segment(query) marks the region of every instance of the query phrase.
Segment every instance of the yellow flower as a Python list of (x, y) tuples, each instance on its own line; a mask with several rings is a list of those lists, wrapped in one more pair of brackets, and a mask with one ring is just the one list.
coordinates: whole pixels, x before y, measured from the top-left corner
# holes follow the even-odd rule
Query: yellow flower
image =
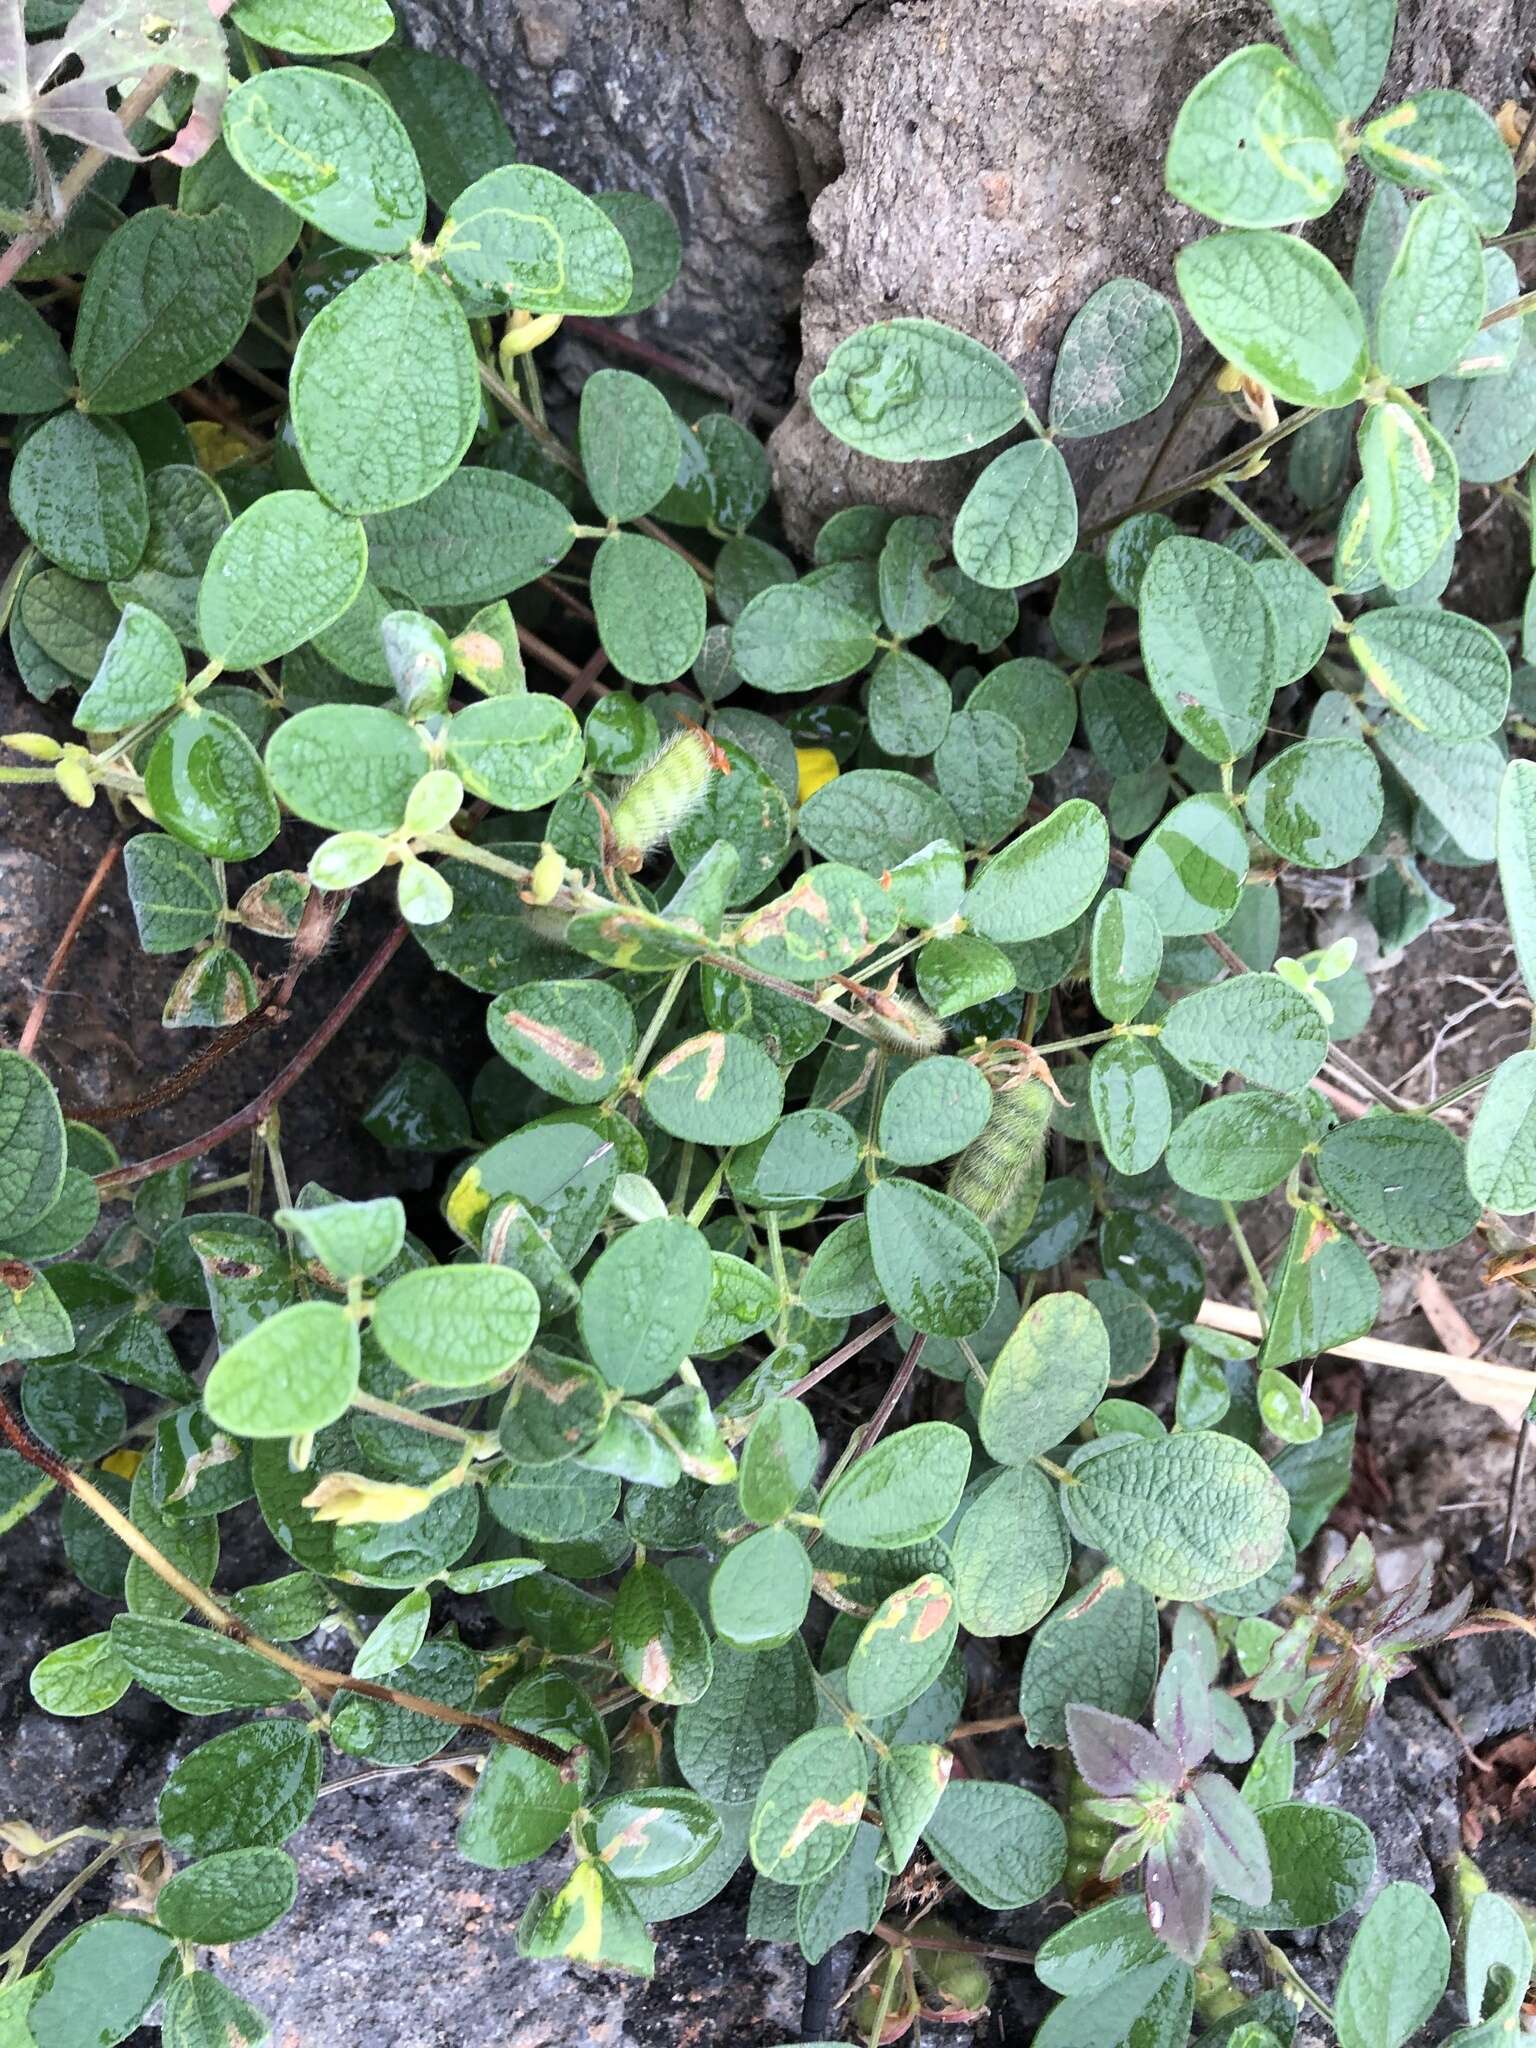
[(840, 771), (836, 757), (829, 749), (822, 747), (795, 748), (798, 777), (798, 800), (802, 805), (819, 789), (837, 777)]
[(358, 1523), (389, 1524), (406, 1521), (429, 1506), (433, 1496), (425, 1489), (401, 1483), (376, 1481), (355, 1473), (340, 1471), (323, 1476), (303, 1499), (303, 1505), (312, 1510), (316, 1521), (345, 1525)]
[(142, 1462), (143, 1452), (122, 1447), (101, 1460), (101, 1469), (120, 1477), (131, 1480)]
[(228, 428), (215, 421), (195, 421), (188, 424), (188, 431), (199, 467), (205, 474), (215, 475), (250, 453), (247, 444)]

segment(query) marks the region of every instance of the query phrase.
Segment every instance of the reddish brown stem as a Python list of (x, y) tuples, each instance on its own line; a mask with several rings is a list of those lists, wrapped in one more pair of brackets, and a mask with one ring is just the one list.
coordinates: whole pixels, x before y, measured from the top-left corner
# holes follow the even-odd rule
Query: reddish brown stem
[(786, 1398), (798, 1398), (821, 1383), (893, 1327), (896, 1321), (895, 1314), (887, 1313), (863, 1331), (849, 1339), (787, 1390)]
[(577, 665), (530, 630), (519, 625), (517, 629), (519, 642), (524, 651), (552, 672), (572, 684), (582, 672)]
[(588, 695), (605, 696), (610, 693), (608, 687), (598, 680), (607, 663), (606, 651), (600, 645), (570, 683), (563, 696), (563, 701), (573, 709)]
[(30, 1057), (39, 1038), (51, 999), (56, 990), (71, 951), (89, 914), (121, 855), (123, 843), (121, 837), (115, 837), (102, 855), (86, 884), (51, 958), (24, 1025), (17, 1048), (24, 1057)]
[(734, 406), (744, 400), (752, 416), (768, 426), (776, 426), (784, 416), (782, 410), (746, 394), (728, 380), (711, 371), (698, 368), (686, 360), (621, 331), (611, 322), (592, 321), (574, 316), (566, 318), (563, 329), (609, 354), (621, 355), (667, 373)]
[(406, 938), (408, 927), (403, 922), (395, 926), (331, 1013), (276, 1077), (248, 1104), (205, 1133), (152, 1158), (120, 1166), (96, 1177), (97, 1186), (105, 1196), (136, 1183), (152, 1174), (200, 1157), (262, 1121), (319, 1057), (374, 986)]
[(861, 1437), (854, 1461), (868, 1454), (874, 1447), (911, 1382), (927, 1340), (926, 1333), (919, 1332), (914, 1335), (898, 1369)]

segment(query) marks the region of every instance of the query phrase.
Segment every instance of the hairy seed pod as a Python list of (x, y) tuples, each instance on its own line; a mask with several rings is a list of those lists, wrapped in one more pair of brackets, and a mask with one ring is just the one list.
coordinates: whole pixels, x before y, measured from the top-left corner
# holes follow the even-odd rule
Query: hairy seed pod
[(1053, 1098), (1044, 1081), (1028, 1076), (997, 1089), (987, 1126), (953, 1163), (947, 1179), (947, 1193), (972, 1211), (987, 1227), (1001, 1256), (1018, 1242), (1033, 1219), (1044, 1182), (1044, 1151)]
[(915, 998), (866, 992), (862, 997), (864, 1022), (872, 1038), (892, 1051), (908, 1056), (926, 1057), (939, 1051), (946, 1038), (946, 1027), (926, 1006)]
[(1067, 1853), (1063, 1884), (1069, 1898), (1079, 1907), (1097, 1903), (1118, 1888), (1104, 1883), (1101, 1872), (1104, 1859), (1115, 1839), (1115, 1828), (1091, 1811), (1096, 1796), (1068, 1759), (1062, 1758), (1062, 1770), (1065, 1781), (1064, 1815), (1067, 1839)]
[(630, 873), (638, 872), (650, 854), (660, 847), (701, 803), (717, 770), (729, 773), (729, 765), (716, 743), (701, 728), (691, 725), (667, 742), (650, 761), (625, 785), (610, 815), (610, 826), (617, 848), (616, 865)]

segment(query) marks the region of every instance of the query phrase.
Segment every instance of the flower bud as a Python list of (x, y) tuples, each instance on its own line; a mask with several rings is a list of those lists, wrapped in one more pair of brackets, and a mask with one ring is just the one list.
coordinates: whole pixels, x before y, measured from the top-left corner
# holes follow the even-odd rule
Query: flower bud
[(62, 793), (73, 804), (82, 809), (90, 809), (94, 803), (95, 787), (83, 750), (71, 749), (54, 767), (55, 780)]
[(517, 309), (510, 314), (498, 349), (498, 357), (503, 376), (509, 377), (511, 365), (517, 357), (537, 348), (557, 331), (563, 319), (563, 313), (548, 313), (536, 316), (524, 309)]
[(0, 744), (28, 759), (43, 763), (54, 763), (62, 757), (64, 748), (47, 734), (24, 732), (0, 736)]

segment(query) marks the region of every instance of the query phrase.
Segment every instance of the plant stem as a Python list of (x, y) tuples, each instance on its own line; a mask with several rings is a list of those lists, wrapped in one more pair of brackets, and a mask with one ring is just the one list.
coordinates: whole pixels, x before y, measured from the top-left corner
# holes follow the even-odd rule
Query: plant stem
[(856, 1336), (849, 1339), (787, 1390), (786, 1398), (798, 1398), (821, 1383), (893, 1327), (896, 1321), (894, 1313), (887, 1312)]
[(694, 963), (690, 960), (682, 963), (670, 977), (655, 1008), (630, 1064), (631, 1074), (637, 1077), (641, 1075), (669, 1015), (682, 991), (686, 979)]
[(1237, 1247), (1249, 1284), (1255, 1308), (1262, 1322), (1267, 1323), (1269, 1291), (1232, 1203), (1224, 1200), (1221, 1204), (1224, 1219)]
[(1283, 1951), (1265, 1934), (1257, 1930), (1250, 1930), (1267, 1963), (1309, 2003), (1330, 2026), (1336, 2026), (1333, 2010), (1310, 1986)]
[(861, 1433), (857, 1448), (850, 1463), (855, 1462), (873, 1449), (911, 1381), (927, 1341), (926, 1333), (918, 1332), (914, 1336), (899, 1366), (869, 1423)]
[(472, 1447), (481, 1455), (488, 1455), (497, 1442), (494, 1436), (470, 1431), (407, 1407), (358, 1390), (352, 1397), (352, 1406), (364, 1412), (435, 1437)]
[(96, 1184), (104, 1196), (130, 1186), (157, 1172), (197, 1158), (260, 1123), (313, 1064), (372, 989), (404, 941), (408, 928), (401, 922), (389, 934), (327, 1018), (273, 1080), (252, 1101), (208, 1131), (152, 1158), (114, 1168), (96, 1177)]
[(1278, 531), (1249, 507), (1224, 480), (1218, 480), (1210, 486), (1212, 494), (1226, 504), (1266, 542), (1278, 555), (1292, 560), (1296, 559), (1293, 549)]
[(1299, 430), (1321, 414), (1322, 408), (1308, 407), (1296, 412), (1274, 428), (1246, 443), (1236, 451), (1192, 473), (1172, 486), (1143, 497), (1121, 511), (1082, 530), (1078, 540), (1084, 543), (1120, 525), (1136, 514), (1160, 509), (1173, 504), (1190, 493), (1227, 478), (1244, 468), (1251, 460)]
[(521, 1730), (417, 1695), (314, 1665), (259, 1636), (166, 1557), (108, 1497), (29, 1434), (12, 1409), (7, 1397), (0, 1393), (0, 1432), (13, 1450), (82, 1503), (146, 1565), (219, 1632), (296, 1679), (311, 1692), (327, 1697), (339, 1692), (353, 1692), (523, 1748), (564, 1772), (571, 1766), (571, 1754)]
[(89, 878), (50, 959), (26, 1020), (16, 1049), (23, 1057), (30, 1057), (40, 1035), (51, 999), (56, 990), (71, 951), (88, 916), (120, 857), (124, 841), (120, 835), (112, 839)]
[(155, 1830), (125, 1830), (108, 1838), (106, 1846), (65, 1883), (14, 1943), (0, 1958), (5, 1967), (2, 1982), (12, 1983), (24, 1973), (28, 1955), (37, 1938), (83, 1890), (95, 1876), (115, 1859), (123, 1849), (159, 1839)]

